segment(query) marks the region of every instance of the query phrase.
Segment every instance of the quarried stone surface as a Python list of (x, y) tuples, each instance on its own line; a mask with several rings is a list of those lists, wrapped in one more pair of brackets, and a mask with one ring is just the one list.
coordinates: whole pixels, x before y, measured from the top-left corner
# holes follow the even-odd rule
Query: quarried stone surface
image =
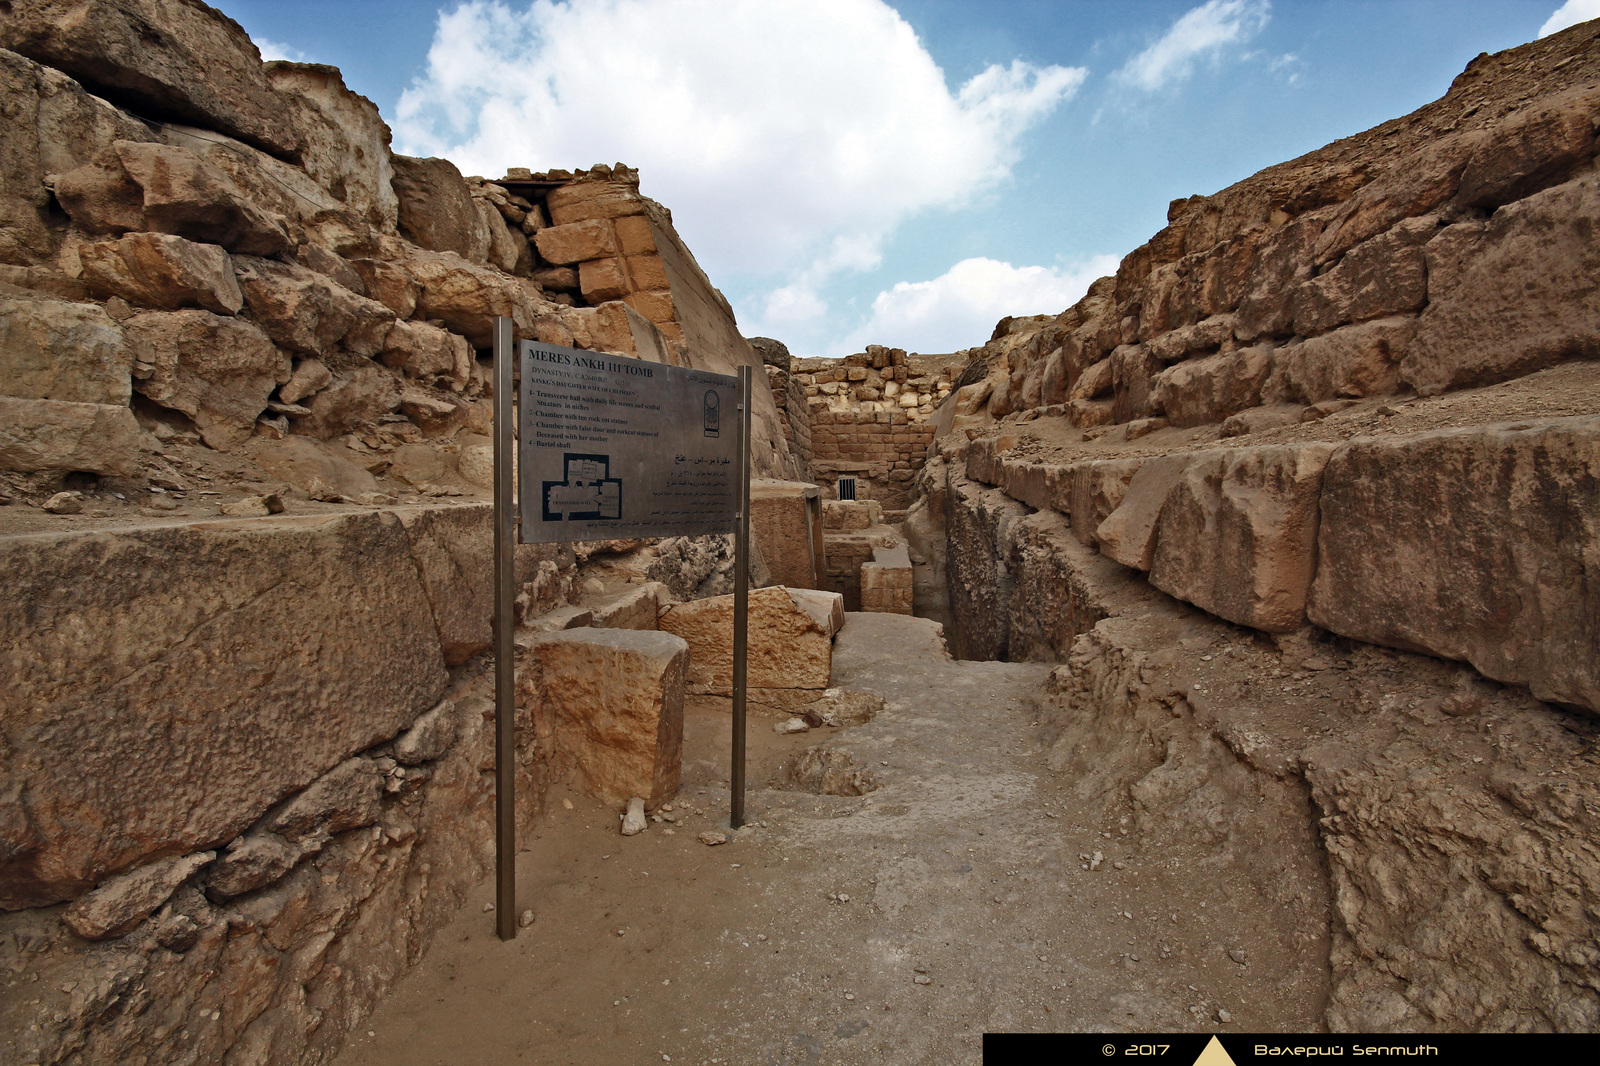
[(262, 519), (111, 533), (40, 535), (0, 540), (0, 574), (9, 593), (0, 603), (0, 630), (14, 636), (0, 650), (0, 673), (7, 681), (0, 722), (8, 743), (3, 776), (20, 787), (19, 818), (7, 820), (0, 867), (0, 907), (34, 906), (75, 897), (108, 875), (158, 857), (227, 843), (274, 803), (356, 752), (395, 734), (437, 701), (447, 679), (428, 602), (414, 566), (393, 564), (409, 556), (408, 538), (393, 515), (375, 513), (324, 518)]
[[(831, 635), (782, 586), (750, 590), (748, 598), (747, 684), (752, 688), (775, 689), (827, 689), (831, 670)], [(688, 669), (688, 685), (691, 692), (727, 694), (732, 689), (733, 595), (725, 595), (674, 605), (660, 616), (659, 627), (686, 640), (691, 652)]]
[(681, 770), (685, 675), (690, 655), (689, 644), (671, 632), (582, 628), (548, 634), (532, 645), (531, 655), (537, 662), (537, 683), (521, 682), (521, 703), (535, 702), (541, 735), (551, 736), (554, 767), (572, 766), (581, 790), (609, 804), (625, 804), (630, 797), (643, 797), (651, 808), (671, 799), (677, 793)]
[(1578, 417), (1430, 433), (1405, 439), (1355, 439), (1333, 455), (1323, 479), (1318, 572), (1311, 596), (1310, 619), (1317, 625), (1349, 638), (1467, 661), (1491, 679), (1528, 686), (1537, 698), (1600, 711), (1600, 417)]
[(820, 550), (821, 523), (812, 521), (813, 501), (819, 493), (816, 486), (806, 483), (757, 479), (751, 484), (751, 534), (768, 566), (772, 582), (794, 589), (815, 589), (820, 585), (822, 576), (816, 563)]
[(136, 315), (124, 325), (129, 335), (137, 339), (153, 371), (137, 383), (138, 391), (157, 403), (190, 416), (208, 444), (219, 450), (229, 451), (247, 442), (274, 388), (290, 379), (290, 361), (259, 328), (243, 319), (217, 316), (207, 311), (190, 309), (170, 312), (150, 311)]
[(0, 396), (0, 469), (28, 472), (70, 473), (75, 471), (126, 476), (136, 473), (146, 439), (128, 406), (9, 398)]
[(197, 306), (219, 314), (232, 315), (241, 309), (243, 302), (230, 257), (221, 246), (195, 243), (170, 234), (136, 233), (115, 240), (84, 245), (77, 249), (85, 284), (98, 294), (120, 296), (133, 305), (168, 310)]
[(0, 395), (81, 404), (127, 404), (130, 397), (133, 354), (120, 326), (96, 305), (55, 300), (0, 298)]

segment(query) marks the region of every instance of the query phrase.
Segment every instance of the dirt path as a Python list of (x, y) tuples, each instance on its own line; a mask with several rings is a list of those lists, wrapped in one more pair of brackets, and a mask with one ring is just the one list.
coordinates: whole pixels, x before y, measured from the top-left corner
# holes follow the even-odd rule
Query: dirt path
[(509, 945), (493, 938), (487, 882), (346, 1049), (343, 1064), (612, 1063), (748, 1063), (775, 1064), (978, 1062), (983, 1030), (1144, 1030), (1213, 1028), (1220, 1008), (1240, 1030), (1317, 1028), (1325, 995), (1326, 945), (1277, 960), (1249, 957), (1250, 903), (1230, 904), (1227, 888), (1186, 877), (1183, 855), (1145, 855), (1126, 824), (1089, 824), (1045, 763), (1046, 735), (1036, 717), (1049, 666), (947, 660), (934, 622), (891, 615), (852, 614), (836, 645), (834, 683), (881, 694), (888, 705), (870, 725), (778, 738), (767, 719), (751, 718), (751, 785), (770, 786), (798, 753), (819, 742), (847, 750), (882, 786), (864, 796), (843, 797), (752, 787), (748, 816), (758, 824), (725, 846), (705, 847), (697, 834), (727, 820), (726, 716), (717, 706), (694, 706), (687, 715), (685, 781), (674, 818), (633, 839), (617, 835), (617, 814), (575, 794), (561, 795), (519, 862), (519, 893), (538, 919)]

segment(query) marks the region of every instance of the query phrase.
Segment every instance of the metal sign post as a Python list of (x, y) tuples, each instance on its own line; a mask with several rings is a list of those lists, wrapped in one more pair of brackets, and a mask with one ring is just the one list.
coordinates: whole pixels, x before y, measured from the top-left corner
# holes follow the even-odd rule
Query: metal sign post
[(502, 942), (516, 937), (515, 852), (515, 772), (514, 525), (516, 514), (513, 505), (513, 351), (512, 320), (498, 316), (494, 326), (494, 540), (495, 591), (493, 621), (495, 676), (496, 929)]
[[(752, 387), (752, 368), (742, 366), (737, 377), (531, 341), (514, 342), (510, 319), (495, 319), (495, 488), (496, 825), (497, 931), (502, 941), (516, 937), (515, 858), (515, 746), (514, 544), (724, 534), (732, 530), (736, 536), (733, 689), (732, 828), (744, 825)], [(513, 357), (521, 371), (513, 411)], [(729, 411), (737, 411), (737, 424), (726, 424)], [(512, 458), (517, 460), (515, 496)]]
[(739, 367), (739, 389), (738, 510), (736, 523), (732, 703), (731, 799), (730, 826), (735, 831), (745, 823), (746, 719), (748, 622), (748, 565), (750, 518), (750, 452), (752, 395), (751, 390), (752, 370), (747, 365)]

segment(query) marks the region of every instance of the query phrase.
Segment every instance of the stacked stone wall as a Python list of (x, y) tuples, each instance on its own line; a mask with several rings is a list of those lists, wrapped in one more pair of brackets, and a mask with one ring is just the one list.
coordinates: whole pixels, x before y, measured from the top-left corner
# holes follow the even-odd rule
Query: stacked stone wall
[(909, 504), (910, 486), (925, 464), (927, 450), (934, 436), (931, 425), (913, 422), (907, 413), (899, 411), (840, 411), (812, 409), (811, 436), (814, 475), (819, 484), (834, 487), (840, 475), (852, 475), (858, 478), (858, 498), (879, 500), (887, 509), (903, 509)]

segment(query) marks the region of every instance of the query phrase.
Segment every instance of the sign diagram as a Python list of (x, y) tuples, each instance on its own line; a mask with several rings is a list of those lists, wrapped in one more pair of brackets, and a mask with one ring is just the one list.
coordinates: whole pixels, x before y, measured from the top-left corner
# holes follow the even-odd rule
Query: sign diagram
[(563, 454), (565, 481), (543, 481), (543, 521), (574, 521), (619, 520), (622, 513), (622, 479), (610, 478), (610, 455), (568, 453)]

